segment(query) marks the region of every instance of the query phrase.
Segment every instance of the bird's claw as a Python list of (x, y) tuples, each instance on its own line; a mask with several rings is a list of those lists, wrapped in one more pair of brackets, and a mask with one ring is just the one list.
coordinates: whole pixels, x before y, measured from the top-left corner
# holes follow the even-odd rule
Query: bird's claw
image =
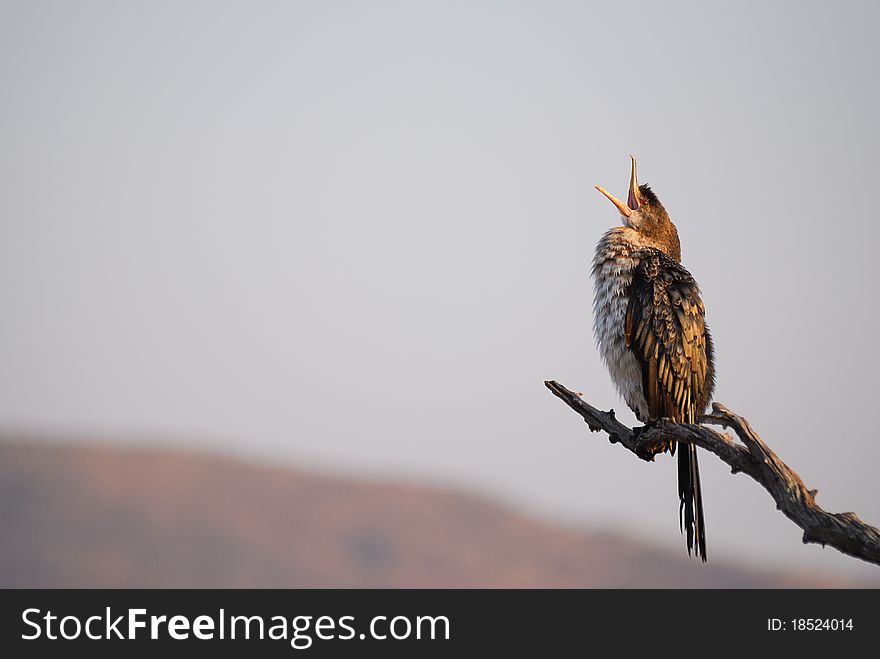
[(656, 423), (656, 421), (649, 421), (642, 426), (636, 427), (633, 428), (634, 437), (638, 440), (643, 433), (648, 430), (652, 428)]
[(646, 442), (642, 440), (642, 435), (656, 425), (656, 420), (651, 420), (641, 427), (634, 427), (633, 430), (634, 437), (637, 443), (637, 453), (639, 457), (647, 461), (653, 461), (656, 454), (664, 453), (669, 450), (669, 443), (665, 441), (660, 441)]

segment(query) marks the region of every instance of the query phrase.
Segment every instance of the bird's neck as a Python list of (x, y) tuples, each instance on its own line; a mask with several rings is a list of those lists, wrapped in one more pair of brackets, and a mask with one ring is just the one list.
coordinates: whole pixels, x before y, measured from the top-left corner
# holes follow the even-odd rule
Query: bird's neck
[(637, 252), (644, 249), (655, 249), (665, 254), (676, 261), (680, 261), (680, 250), (677, 245), (669, 245), (664, 242), (645, 235), (628, 226), (614, 227), (607, 231), (597, 247), (597, 259), (601, 250), (610, 258), (621, 257), (627, 258), (632, 256)]

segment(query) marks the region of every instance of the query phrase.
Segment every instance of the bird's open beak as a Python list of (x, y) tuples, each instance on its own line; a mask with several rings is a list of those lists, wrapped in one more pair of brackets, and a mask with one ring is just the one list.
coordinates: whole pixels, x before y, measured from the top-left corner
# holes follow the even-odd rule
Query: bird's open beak
[(634, 156), (630, 156), (632, 161), (631, 166), (631, 177), (627, 203), (623, 202), (608, 192), (600, 186), (596, 186), (596, 189), (611, 201), (623, 216), (630, 217), (633, 211), (638, 210), (641, 204), (641, 197), (637, 180), (636, 165), (636, 160)]

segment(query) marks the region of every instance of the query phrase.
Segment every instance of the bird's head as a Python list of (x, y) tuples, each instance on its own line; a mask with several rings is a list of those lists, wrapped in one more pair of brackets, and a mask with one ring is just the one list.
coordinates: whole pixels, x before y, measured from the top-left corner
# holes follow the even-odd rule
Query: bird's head
[(644, 245), (658, 249), (677, 261), (680, 261), (680, 243), (677, 230), (660, 201), (648, 185), (638, 185), (635, 156), (631, 156), (631, 177), (627, 203), (623, 202), (599, 186), (595, 188), (609, 199), (619, 211), (623, 225), (635, 231)]

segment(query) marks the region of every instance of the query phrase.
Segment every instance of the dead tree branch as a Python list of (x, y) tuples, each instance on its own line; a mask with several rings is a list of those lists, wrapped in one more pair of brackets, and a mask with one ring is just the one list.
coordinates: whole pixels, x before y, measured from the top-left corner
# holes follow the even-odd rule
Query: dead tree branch
[[(606, 431), (612, 443), (619, 443), (642, 459), (651, 461), (664, 442), (670, 439), (695, 445), (713, 453), (731, 467), (732, 473), (744, 472), (764, 487), (774, 499), (778, 509), (804, 531), (803, 542), (829, 545), (846, 554), (880, 566), (880, 530), (861, 521), (854, 513), (828, 513), (814, 501), (818, 490), (809, 490), (798, 475), (767, 446), (744, 418), (733, 413), (722, 405), (715, 402), (712, 412), (699, 418), (700, 425), (677, 424), (664, 419), (638, 433), (618, 421), (613, 410), (604, 412), (583, 401), (580, 396), (554, 381), (545, 381), (545, 386), (583, 417), (592, 432)], [(732, 429), (743, 443), (737, 443), (732, 437), (701, 424), (709, 424)]]

